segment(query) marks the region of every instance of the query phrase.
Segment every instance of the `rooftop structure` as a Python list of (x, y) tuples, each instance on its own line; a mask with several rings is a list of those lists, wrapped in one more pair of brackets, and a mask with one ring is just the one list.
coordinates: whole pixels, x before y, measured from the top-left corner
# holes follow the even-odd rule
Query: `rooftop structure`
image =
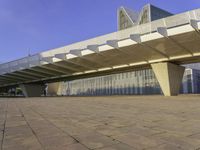
[(150, 4), (146, 4), (142, 9), (140, 13), (134, 11), (128, 8), (124, 7), (120, 7), (118, 10), (118, 30), (122, 30), (125, 29), (139, 25), (147, 23), (160, 19), (170, 16), (174, 15), (173, 14), (166, 11)]

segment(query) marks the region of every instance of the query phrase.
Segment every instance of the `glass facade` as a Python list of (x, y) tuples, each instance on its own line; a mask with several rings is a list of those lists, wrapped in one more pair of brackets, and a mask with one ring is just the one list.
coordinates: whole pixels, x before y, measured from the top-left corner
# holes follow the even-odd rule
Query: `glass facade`
[(167, 17), (172, 15), (172, 14), (164, 10), (159, 8), (152, 5), (150, 5), (151, 9), (150, 12), (151, 10), (150, 14), (151, 12), (151, 21), (157, 20), (163, 18)]
[(148, 23), (152, 21), (167, 17), (172, 15), (172, 14), (164, 10), (150, 4), (148, 4), (144, 6), (140, 12), (136, 12), (124, 7), (121, 7), (118, 11), (118, 29), (121, 30), (129, 28), (135, 26), (139, 24), (143, 24)]
[(200, 93), (200, 70), (192, 69), (186, 69), (184, 75), (182, 85), (181, 93), (191, 93), (195, 94)]
[(118, 20), (120, 20), (119, 24), (120, 22), (119, 27), (120, 25), (119, 29), (121, 30), (126, 29), (132, 26), (132, 24), (125, 14), (124, 13), (123, 11), (120, 11), (119, 15), (120, 19)]
[(143, 24), (156, 20), (167, 17), (172, 15), (172, 14), (164, 10), (149, 4), (147, 5), (145, 5), (142, 10), (140, 14), (140, 19), (139, 24)]
[(150, 22), (150, 20), (149, 16), (150, 18), (149, 9), (148, 7), (144, 7), (142, 12), (141, 15), (140, 21), (139, 24), (144, 24)]
[[(162, 92), (158, 82), (152, 70), (153, 69), (144, 69), (146, 70), (135, 71), (109, 75), (97, 77), (82, 79), (71, 81), (62, 82), (61, 86), (60, 95), (77, 96), (90, 96), (111, 95), (140, 95), (161, 94)], [(183, 79), (182, 87), (181, 89), (181, 93), (200, 93), (200, 70), (188, 69), (186, 69)]]
[(142, 70), (138, 71), (128, 72), (116, 74), (104, 76), (91, 78), (72, 81), (62, 83), (61, 94), (64, 95), (78, 95), (82, 96), (87, 95), (128, 95), (139, 94), (137, 95), (144, 94), (160, 94), (161, 92), (159, 85), (152, 70), (150, 69), (146, 69), (148, 70)]

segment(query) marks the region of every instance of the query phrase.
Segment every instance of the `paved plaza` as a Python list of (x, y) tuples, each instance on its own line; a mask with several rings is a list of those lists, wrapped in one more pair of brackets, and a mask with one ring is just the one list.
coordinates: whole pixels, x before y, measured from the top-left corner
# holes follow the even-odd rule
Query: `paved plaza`
[(175, 97), (151, 96), (123, 96), (101, 97), (72, 97), (30, 98), (0, 98), (0, 142), (1, 150), (94, 150), (151, 150), (200, 150), (200, 96), (197, 95), (183, 96)]

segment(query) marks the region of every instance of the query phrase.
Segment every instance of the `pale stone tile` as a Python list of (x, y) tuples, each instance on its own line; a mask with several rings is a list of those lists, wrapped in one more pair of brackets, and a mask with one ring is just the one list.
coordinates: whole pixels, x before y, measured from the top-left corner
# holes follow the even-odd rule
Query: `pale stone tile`
[(75, 136), (81, 144), (87, 145), (85, 146), (91, 149), (95, 149), (108, 146), (115, 144), (119, 143), (118, 142), (114, 140), (113, 139), (102, 135), (97, 133), (88, 133), (90, 134), (77, 135)]
[(106, 147), (98, 149), (96, 150), (136, 150), (136, 149), (125, 144), (121, 143), (120, 143), (118, 144), (117, 144)]
[[(186, 149), (184, 149), (179, 146), (171, 144), (164, 144), (154, 147), (148, 148), (145, 150), (186, 150)], [(190, 150), (188, 148), (187, 150)]]
[(154, 147), (156, 147), (164, 143), (164, 141), (157, 139), (152, 138), (148, 138), (143, 136), (130, 133), (128, 134), (115, 137), (115, 139), (121, 142), (131, 146), (137, 149), (144, 149)]
[[(5, 117), (6, 104), (8, 101), (7, 121), (3, 146), (5, 150), (41, 149), (40, 143), (43, 143), (47, 149), (57, 149), (82, 150), (94, 148), (109, 149), (129, 149), (129, 147), (139, 149), (143, 148), (160, 150), (169, 149), (175, 150), (178, 149), (192, 150), (200, 148), (199, 137), (200, 130), (199, 126), (200, 122), (200, 105), (199, 96), (183, 96), (173, 97), (151, 96), (116, 96), (114, 97), (66, 97), (60, 98), (56, 97), (50, 98), (8, 99), (4, 99), (0, 101), (0, 130), (2, 130)], [(23, 112), (23, 116), (19, 110), (19, 108)], [(113, 138), (120, 141), (113, 141)], [(0, 139), (2, 134), (0, 132)], [(23, 119), (26, 118), (27, 122)], [(29, 123), (30, 127), (26, 124)], [(118, 142), (123, 142), (123, 144)]]
[(89, 150), (89, 149), (79, 143), (75, 144), (71, 144), (71, 145), (60, 148), (58, 149), (61, 150)]
[(63, 136), (50, 136), (48, 137), (40, 138), (39, 136), (39, 140), (45, 149), (50, 149), (60, 147), (68, 146), (68, 145), (76, 143), (76, 141), (72, 138), (68, 136), (69, 137), (65, 136), (61, 137)]

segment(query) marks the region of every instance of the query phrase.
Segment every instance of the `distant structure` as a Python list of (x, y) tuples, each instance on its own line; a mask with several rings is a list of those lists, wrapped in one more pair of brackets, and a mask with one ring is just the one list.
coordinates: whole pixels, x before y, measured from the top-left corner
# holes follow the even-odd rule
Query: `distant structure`
[(134, 11), (128, 8), (124, 7), (120, 7), (118, 10), (118, 30), (121, 30), (136, 26), (137, 25), (148, 23), (156, 20), (170, 16), (174, 15), (173, 14), (166, 11), (150, 4), (146, 4), (142, 9), (140, 13)]

